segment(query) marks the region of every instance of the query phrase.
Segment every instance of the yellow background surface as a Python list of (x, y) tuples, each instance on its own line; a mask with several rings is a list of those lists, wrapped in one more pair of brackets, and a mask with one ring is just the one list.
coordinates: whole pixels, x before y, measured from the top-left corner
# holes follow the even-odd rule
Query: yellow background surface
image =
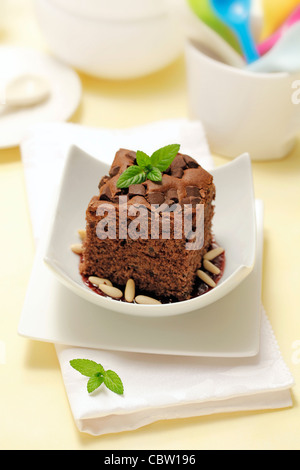
[[(300, 151), (299, 142), (292, 153), (281, 161), (253, 164), (256, 197), (262, 199), (265, 205), (265, 240), (263, 274), (263, 302), (284, 358), (296, 381), (293, 391), (293, 407), (289, 409), (225, 414), (206, 417), (158, 422), (135, 431), (96, 437), (80, 433), (75, 426), (65, 391), (54, 345), (19, 337), (17, 329), (34, 257), (34, 247), (19, 148), (0, 150), (0, 241), (1, 251), (0, 274), (0, 445), (0, 449), (112, 449), (300, 449), (300, 362), (293, 360), (293, 343), (300, 340)], [(122, 127), (146, 123), (154, 120), (188, 116), (184, 59), (180, 59), (165, 70), (146, 78), (125, 83), (104, 81), (81, 75), (83, 90), (82, 102), (72, 121), (90, 126)], [(12, 43), (46, 49), (34, 18), (31, 0), (8, 0), (3, 28), (0, 34), (0, 44)], [(226, 164), (226, 159), (214, 155), (215, 165)]]

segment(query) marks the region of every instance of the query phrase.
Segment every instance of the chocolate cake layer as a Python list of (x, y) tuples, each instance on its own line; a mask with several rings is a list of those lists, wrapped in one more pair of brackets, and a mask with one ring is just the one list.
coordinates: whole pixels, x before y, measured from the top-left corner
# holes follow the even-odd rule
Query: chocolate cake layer
[[(212, 176), (188, 155), (178, 154), (167, 171), (163, 173), (162, 181), (158, 183), (147, 180), (143, 183), (132, 185), (125, 189), (117, 188), (118, 177), (130, 166), (135, 164), (136, 153), (122, 148), (117, 152), (108, 175), (103, 177), (99, 184), (99, 194), (91, 199), (86, 212), (86, 236), (83, 246), (83, 254), (79, 269), (82, 275), (105, 277), (118, 286), (124, 286), (129, 278), (133, 278), (139, 290), (157, 297), (171, 297), (181, 301), (190, 298), (196, 278), (196, 271), (200, 268), (203, 256), (208, 250), (212, 242), (212, 221), (214, 210), (215, 187)], [(170, 223), (170, 239), (165, 239), (161, 229), (162, 219), (174, 203), (183, 208), (188, 204), (192, 205), (193, 230), (196, 228), (196, 204), (202, 204), (204, 208), (204, 231), (203, 246), (199, 249), (187, 250), (186, 234), (183, 228), (175, 230), (175, 215), (169, 211)], [(122, 206), (118, 204), (120, 195), (126, 203), (126, 207), (130, 214), (132, 208), (141, 207), (147, 215), (148, 224), (139, 227), (139, 239), (122, 238), (119, 223), (122, 218)], [(114, 238), (100, 239), (97, 230), (98, 225), (104, 218), (108, 226), (112, 220), (104, 210), (100, 216), (99, 209), (104, 209), (111, 204), (115, 210), (116, 232)], [(154, 217), (159, 218), (160, 230), (158, 239), (153, 239), (150, 220)], [(135, 216), (128, 215), (125, 223), (128, 228)], [(155, 213), (154, 205), (163, 205), (163, 211)], [(180, 239), (177, 235), (180, 230)]]

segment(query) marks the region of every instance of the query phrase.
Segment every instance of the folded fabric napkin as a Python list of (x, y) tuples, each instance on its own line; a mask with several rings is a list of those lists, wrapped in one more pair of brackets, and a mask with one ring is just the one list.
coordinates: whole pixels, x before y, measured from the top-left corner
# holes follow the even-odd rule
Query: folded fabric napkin
[[(260, 352), (257, 357), (232, 359), (173, 356), (98, 350), (56, 345), (56, 349), (68, 398), (75, 422), (80, 431), (96, 435), (132, 430), (159, 420), (207, 415), (215, 413), (251, 410), (275, 409), (293, 406), (290, 391), (295, 382), (282, 357), (268, 319), (262, 307), (261, 338)], [(68, 123), (41, 124), (31, 129), (21, 144), (21, 150), (30, 210), (35, 240), (38, 244), (41, 228), (40, 211), (51, 198), (58, 183), (69, 147), (74, 144), (98, 158), (110, 164), (117, 148), (142, 149), (148, 153), (164, 145), (176, 142), (181, 143), (181, 150), (197, 159), (208, 170), (213, 169), (213, 161), (208, 148), (201, 123), (183, 119), (158, 122), (132, 129), (116, 130), (90, 128)], [(124, 396), (117, 395), (102, 386), (92, 394), (88, 394), (86, 388), (87, 379), (69, 366), (69, 361), (76, 358), (90, 359), (102, 364), (104, 368), (116, 371), (124, 383)]]

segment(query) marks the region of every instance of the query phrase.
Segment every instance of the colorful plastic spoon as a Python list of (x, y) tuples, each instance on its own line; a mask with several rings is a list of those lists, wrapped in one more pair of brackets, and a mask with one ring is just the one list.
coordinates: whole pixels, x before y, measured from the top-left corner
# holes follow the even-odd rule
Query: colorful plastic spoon
[(180, 12), (184, 27), (185, 36), (194, 42), (199, 49), (228, 65), (239, 68), (245, 68), (246, 64), (244, 59), (240, 53), (239, 53), (233, 48), (218, 34), (191, 11), (188, 7), (181, 4), (181, 8)]
[(211, 4), (219, 18), (234, 31), (238, 38), (247, 63), (251, 63), (257, 60), (259, 57), (251, 31), (250, 24), (251, 0), (211, 0)]
[(299, 0), (261, 0), (262, 7), (264, 16), (264, 23), (261, 37), (259, 41), (263, 41), (276, 32), (276, 31), (283, 23), (294, 10), (299, 6), (300, 2)]
[(211, 5), (210, 0), (187, 0), (188, 5), (192, 11), (199, 19), (213, 30), (224, 40), (239, 53), (241, 53), (240, 46), (235, 34), (231, 31), (232, 30), (219, 19)]
[(300, 21), (300, 4), (278, 30), (272, 35), (264, 41), (260, 43), (257, 47), (257, 49), (260, 55), (263, 55), (267, 53), (278, 41), (287, 30), (294, 24)]
[(300, 21), (291, 26), (286, 32), (269, 52), (255, 62), (247, 66), (247, 70), (264, 73), (282, 72), (295, 73), (300, 71)]

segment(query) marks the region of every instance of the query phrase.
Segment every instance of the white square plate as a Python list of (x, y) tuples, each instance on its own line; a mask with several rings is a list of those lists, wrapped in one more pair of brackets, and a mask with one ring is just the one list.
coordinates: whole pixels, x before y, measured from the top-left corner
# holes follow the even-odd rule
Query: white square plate
[(18, 329), (19, 334), (30, 339), (73, 346), (112, 350), (159, 354), (216, 357), (246, 357), (255, 356), (259, 350), (261, 311), (261, 271), (263, 240), (263, 204), (256, 200), (257, 229), (258, 239), (255, 262), (252, 272), (232, 291), (221, 299), (199, 310), (178, 316), (155, 318), (125, 315), (102, 308), (82, 298), (63, 285), (57, 279), (44, 264), (43, 260), (47, 243), (45, 237), (40, 241)]
[(148, 316), (157, 316), (161, 317), (187, 313), (207, 306), (217, 301), (234, 289), (249, 275), (254, 266), (256, 247), (256, 234), (255, 205), (252, 176), (251, 161), (249, 155), (245, 154), (222, 166), (211, 171), (216, 187), (215, 214), (213, 220), (213, 230), (218, 244), (225, 248), (226, 256), (225, 270), (221, 279), (215, 288), (200, 296), (185, 301), (159, 305), (140, 305), (117, 301), (97, 294), (84, 284), (79, 272), (79, 258), (70, 249), (70, 245), (80, 241), (77, 233), (78, 229), (85, 228), (85, 214), (90, 198), (97, 193), (99, 180), (109, 172), (109, 166), (94, 158), (77, 147), (73, 146), (69, 152), (50, 225), (44, 259), (48, 266), (61, 282), (76, 294), (102, 308), (129, 315)]

